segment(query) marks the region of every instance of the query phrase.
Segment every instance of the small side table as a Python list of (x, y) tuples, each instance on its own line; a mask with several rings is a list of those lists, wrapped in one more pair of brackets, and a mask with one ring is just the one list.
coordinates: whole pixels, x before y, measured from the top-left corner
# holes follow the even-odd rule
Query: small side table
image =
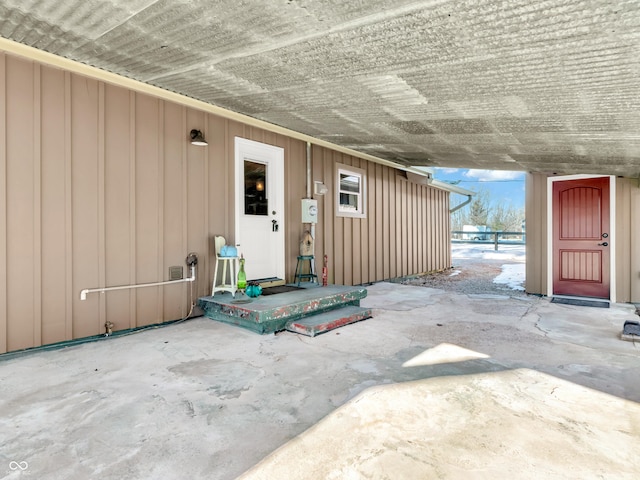
[[(234, 297), (237, 290), (237, 281), (238, 263), (239, 257), (227, 257), (217, 256), (214, 272), (212, 293), (211, 296), (214, 296), (216, 292), (221, 292), (226, 291), (231, 293)], [(217, 283), (218, 279), (218, 269), (219, 263), (222, 263), (222, 276), (219, 283)]]

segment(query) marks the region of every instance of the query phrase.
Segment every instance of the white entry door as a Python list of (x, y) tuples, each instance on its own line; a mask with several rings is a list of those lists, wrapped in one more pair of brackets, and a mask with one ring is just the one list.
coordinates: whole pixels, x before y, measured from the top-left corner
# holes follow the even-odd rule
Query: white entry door
[(238, 252), (245, 257), (245, 269), (248, 280), (284, 280), (285, 276), (284, 175), (284, 149), (277, 147), (237, 137), (235, 137), (235, 167), (236, 189), (235, 235)]

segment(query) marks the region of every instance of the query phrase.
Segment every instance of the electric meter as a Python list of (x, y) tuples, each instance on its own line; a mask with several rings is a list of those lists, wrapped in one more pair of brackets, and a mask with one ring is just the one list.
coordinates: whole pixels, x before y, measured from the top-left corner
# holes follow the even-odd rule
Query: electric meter
[(313, 223), (313, 224), (317, 223), (317, 200), (313, 199), (302, 199), (302, 223)]

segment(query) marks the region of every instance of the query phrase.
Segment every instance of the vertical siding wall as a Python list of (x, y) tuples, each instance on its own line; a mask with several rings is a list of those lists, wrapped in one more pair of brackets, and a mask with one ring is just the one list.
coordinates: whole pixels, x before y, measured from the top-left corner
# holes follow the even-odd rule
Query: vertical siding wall
[[(616, 262), (616, 302), (640, 302), (640, 232), (640, 188), (637, 179), (616, 178), (616, 230), (615, 234)], [(527, 174), (526, 193), (527, 256), (526, 265), (526, 292), (547, 295), (547, 183), (548, 175), (540, 174)]]
[[(328, 255), (329, 283), (350, 285), (361, 284), (447, 268), (451, 267), (449, 200), (449, 192), (409, 181), (399, 170), (315, 146), (312, 150), (313, 167), (312, 176), (314, 181), (321, 181), (330, 189), (326, 195), (317, 197), (319, 222), (316, 231), (315, 251), (317, 264), (321, 268), (323, 255)], [(335, 213), (336, 163), (360, 168), (366, 172), (366, 219), (337, 217)], [(293, 276), (294, 262), (289, 265), (289, 275)], [(299, 236), (291, 239), (299, 241)]]
[(525, 188), (526, 194), (525, 208), (526, 228), (526, 270), (525, 289), (527, 293), (547, 295), (547, 240), (548, 236), (547, 221), (547, 175), (539, 174), (527, 174)]
[(616, 266), (617, 302), (640, 302), (640, 184), (638, 179), (617, 178), (616, 187)]
[[(189, 127), (206, 128), (204, 115), (173, 104), (8, 55), (0, 54), (0, 189), (0, 270), (5, 278), (0, 292), (0, 353), (103, 333), (106, 320), (112, 321), (118, 330), (183, 317), (190, 306), (188, 284), (89, 295), (85, 302), (78, 298), (81, 289), (167, 280), (169, 266), (180, 264), (189, 275), (184, 260), (188, 252), (195, 251), (203, 261), (199, 266), (202, 279), (209, 276), (207, 230), (212, 227), (225, 228), (208, 218), (207, 177), (209, 173), (205, 150), (193, 148), (184, 141)], [(195, 287), (194, 296), (206, 293), (207, 283), (201, 281)]]
[[(306, 143), (153, 97), (0, 52), (0, 276), (0, 353), (104, 333), (107, 320), (119, 330), (182, 318), (189, 310), (192, 286), (194, 297), (210, 294), (213, 265), (213, 235), (224, 235), (232, 243), (234, 239), (234, 138), (238, 136), (282, 147), (285, 155), (287, 281), (292, 281), (302, 233), (300, 201), (306, 194)], [(315, 146), (313, 150), (313, 179), (323, 181), (331, 191), (319, 200), (320, 222), (317, 227), (316, 253), (320, 267), (323, 253), (330, 255), (330, 283), (357, 284), (450, 267), (448, 193), (407, 181), (396, 170)], [(333, 215), (334, 163), (354, 165), (367, 171), (368, 197), (367, 219), (345, 219)], [(189, 274), (184, 257), (191, 251), (199, 255), (198, 283), (89, 294), (85, 302), (78, 299), (81, 289), (167, 280), (169, 266), (183, 266), (185, 278)], [(210, 145), (205, 148), (193, 146), (187, 141), (191, 128), (202, 129)]]

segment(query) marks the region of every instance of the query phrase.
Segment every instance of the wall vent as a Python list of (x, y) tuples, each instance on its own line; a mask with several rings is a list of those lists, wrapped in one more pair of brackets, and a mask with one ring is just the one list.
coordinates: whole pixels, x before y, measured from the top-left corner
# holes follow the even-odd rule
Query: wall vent
[(170, 281), (183, 279), (183, 267), (181, 266), (170, 266), (169, 269), (169, 279)]

